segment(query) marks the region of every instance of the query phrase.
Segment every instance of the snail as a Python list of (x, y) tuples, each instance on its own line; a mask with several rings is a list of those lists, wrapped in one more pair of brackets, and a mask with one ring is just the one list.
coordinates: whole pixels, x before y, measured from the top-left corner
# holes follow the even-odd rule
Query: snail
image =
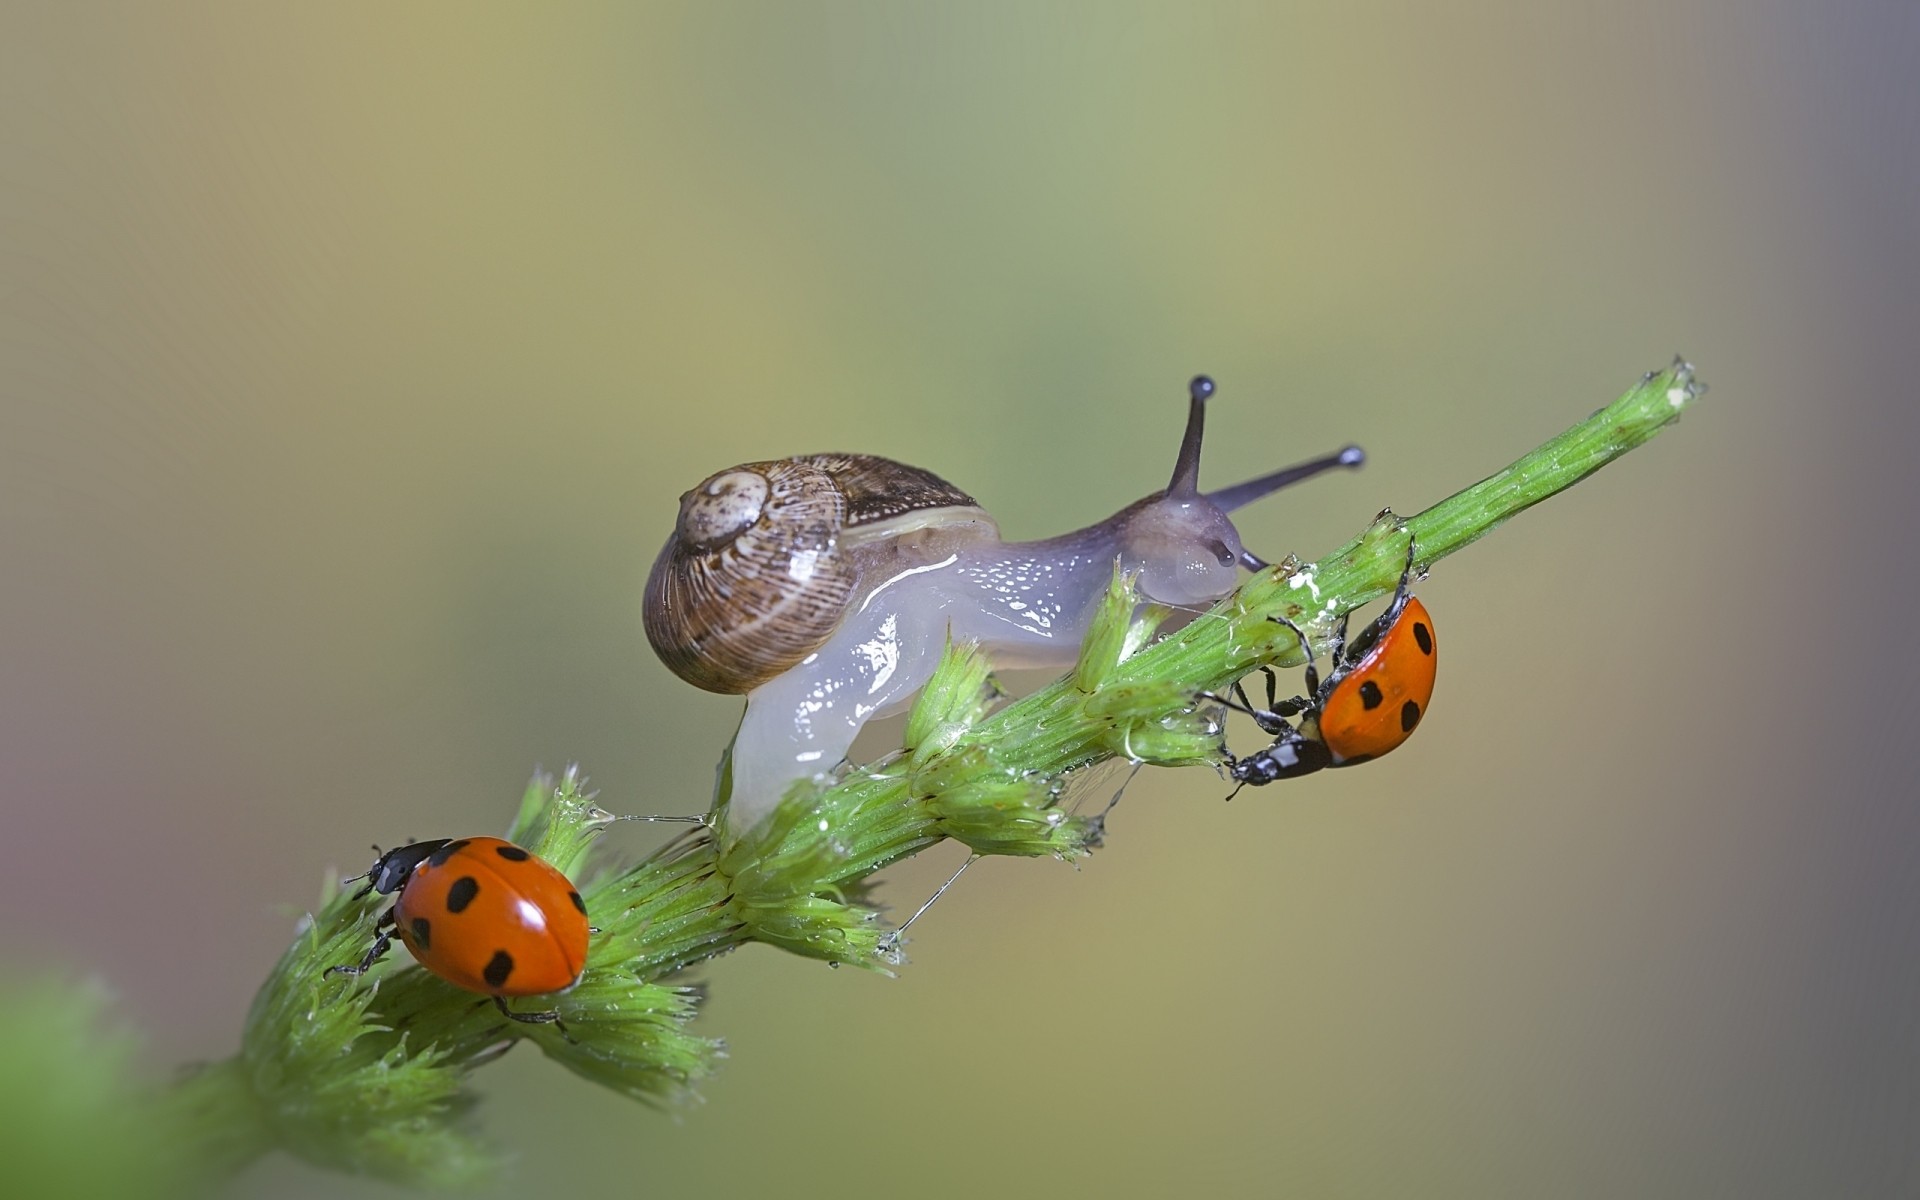
[(1210, 604), (1234, 590), (1240, 566), (1255, 571), (1269, 565), (1244, 548), (1228, 514), (1291, 483), (1365, 460), (1357, 445), (1213, 492), (1199, 491), (1198, 470), (1210, 379), (1199, 375), (1189, 385), (1188, 421), (1170, 484), (1087, 529), (1037, 541), (1002, 543), (996, 522), (966, 493), (929, 471), (875, 455), (819, 454), (743, 464), (714, 474), (682, 496), (675, 530), (651, 568), (644, 595), (644, 628), (657, 655), (680, 678), (708, 691), (748, 697), (731, 753), (731, 790), (725, 799), (728, 833), (742, 837), (771, 815), (792, 783), (835, 770), (867, 720), (902, 708), (930, 677), (949, 639), (979, 641), (998, 666), (1070, 666), (1118, 563), (1147, 600), (1181, 608)]

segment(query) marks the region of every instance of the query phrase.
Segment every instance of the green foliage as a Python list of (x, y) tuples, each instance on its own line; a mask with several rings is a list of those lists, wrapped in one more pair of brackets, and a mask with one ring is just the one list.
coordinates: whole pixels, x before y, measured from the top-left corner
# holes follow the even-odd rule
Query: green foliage
[(558, 784), (548, 775), (536, 775), (525, 791), (516, 817), (507, 834), (507, 839), (530, 850), (571, 878), (581, 874), (593, 843), (617, 818), (594, 804), (594, 794), (583, 791), (585, 782), (575, 767), (569, 767)]
[[(1070, 773), (1114, 756), (1156, 765), (1218, 764), (1222, 750), (1215, 714), (1196, 694), (1222, 688), (1264, 664), (1295, 665), (1306, 657), (1296, 636), (1271, 617), (1284, 615), (1316, 639), (1341, 615), (1392, 589), (1414, 537), (1423, 568), (1650, 438), (1700, 394), (1689, 367), (1679, 362), (1513, 466), (1406, 521), (1384, 512), (1357, 539), (1313, 564), (1288, 563), (1253, 576), (1236, 594), (1155, 641), (1170, 612), (1141, 608), (1128, 580), (1117, 576), (1070, 676), (997, 710), (987, 662), (973, 646), (951, 646), (908, 720), (903, 750), (826, 786), (798, 784), (773, 816), (730, 845), (716, 841), (711, 822), (626, 870), (594, 876), (593, 843), (612, 821), (576, 773), (532, 782), (512, 826), (512, 837), (579, 880), (595, 931), (583, 980), (566, 994), (529, 1001), (559, 1010), (563, 1026), (505, 1022), (487, 999), (460, 991), (393, 954), (363, 977), (327, 976), (326, 967), (359, 960), (385, 899), (332, 891), (258, 993), (237, 1057), (199, 1072), (162, 1098), (159, 1124), (215, 1173), (277, 1147), (329, 1167), (446, 1188), (486, 1174), (493, 1155), (471, 1135), (467, 1074), (522, 1039), (578, 1075), (632, 1098), (658, 1103), (682, 1098), (724, 1055), (720, 1043), (688, 1032), (700, 994), (671, 980), (691, 965), (752, 940), (810, 957), (882, 971), (897, 963), (897, 940), (858, 899), (875, 871), (950, 837), (980, 853), (1076, 859), (1098, 845), (1101, 819), (1068, 812), (1061, 802)], [(101, 1130), (125, 1126), (116, 1091), (121, 1054), (81, 1035), (92, 1014), (43, 996), (18, 1007), (75, 1014), (52, 1034), (58, 1054), (20, 1037), (0, 1044), (0, 1062), (25, 1061), (28, 1075), (49, 1080), (65, 1055), (79, 1063), (65, 1105), (49, 1108), (47, 1146), (82, 1145), (77, 1114), (96, 1114)], [(122, 1160), (108, 1154), (88, 1168), (112, 1172)]]
[(971, 643), (950, 644), (911, 711), (902, 742), (910, 767), (923, 768), (937, 756), (949, 750), (988, 710), (1001, 693), (992, 685), (991, 666), (983, 650)]
[(1075, 689), (1090, 694), (1097, 692), (1110, 676), (1114, 668), (1149, 639), (1167, 613), (1157, 605), (1143, 608), (1132, 578), (1117, 569), (1114, 577), (1081, 645), (1072, 677)]

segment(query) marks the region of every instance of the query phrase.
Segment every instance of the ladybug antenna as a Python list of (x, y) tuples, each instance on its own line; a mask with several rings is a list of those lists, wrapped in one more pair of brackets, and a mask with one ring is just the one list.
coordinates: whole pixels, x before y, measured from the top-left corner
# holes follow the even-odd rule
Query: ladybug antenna
[[(358, 880), (366, 879), (370, 880), (380, 860), (384, 855), (380, 847), (376, 843), (370, 847), (375, 855), (375, 867), (370, 867), (368, 871), (340, 879), (339, 884), (343, 887)], [(372, 891), (371, 883), (367, 888), (363, 890), (354, 898), (358, 899), (363, 898)]]

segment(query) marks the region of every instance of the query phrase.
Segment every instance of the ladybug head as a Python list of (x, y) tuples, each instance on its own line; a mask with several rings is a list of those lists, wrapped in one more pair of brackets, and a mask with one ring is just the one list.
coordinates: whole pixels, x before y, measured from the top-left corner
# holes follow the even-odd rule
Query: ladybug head
[(382, 853), (363, 877), (369, 881), (359, 894), (363, 897), (369, 893), (391, 894), (399, 890), (417, 866), (443, 847), (448, 845), (449, 839), (437, 839), (407, 845)]

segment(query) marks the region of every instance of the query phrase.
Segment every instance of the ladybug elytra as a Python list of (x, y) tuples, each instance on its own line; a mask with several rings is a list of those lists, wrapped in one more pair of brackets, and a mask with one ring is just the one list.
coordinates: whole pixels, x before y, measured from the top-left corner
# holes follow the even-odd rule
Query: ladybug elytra
[(329, 967), (328, 973), (361, 974), (385, 953), (395, 933), (424, 968), (457, 987), (491, 997), (504, 1016), (523, 1023), (559, 1023), (558, 1011), (517, 1012), (508, 1007), (506, 998), (562, 992), (577, 983), (586, 963), (589, 929), (584, 901), (567, 877), (552, 865), (510, 842), (492, 836), (423, 841), (382, 853), (367, 874), (366, 893), (394, 894), (395, 902), (376, 922), (376, 940), (358, 965)]

